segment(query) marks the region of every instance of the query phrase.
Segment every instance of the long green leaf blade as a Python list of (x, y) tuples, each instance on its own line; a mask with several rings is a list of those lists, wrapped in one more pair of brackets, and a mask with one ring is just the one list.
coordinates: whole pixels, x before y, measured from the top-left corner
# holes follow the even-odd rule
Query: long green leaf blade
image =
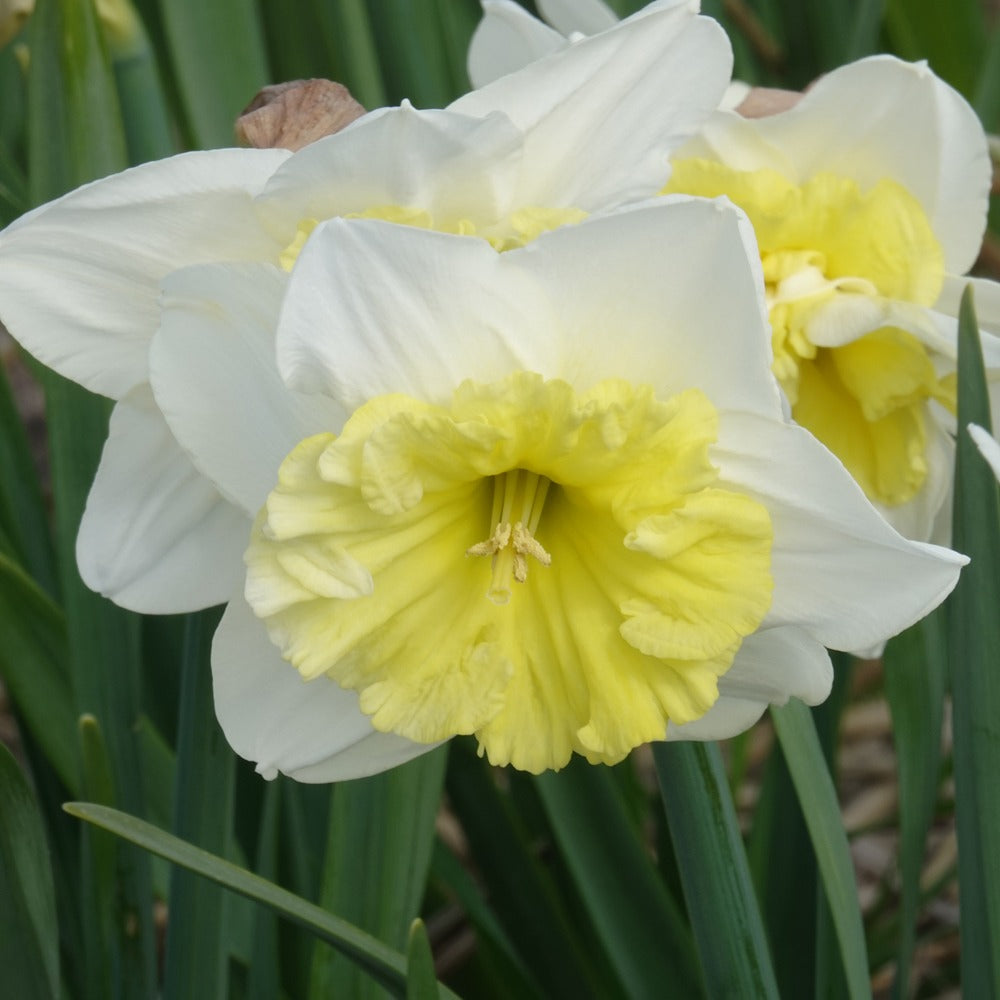
[(409, 937), (407, 955), (408, 962), (407, 971), (407, 985), (406, 1000), (438, 1000), (439, 993), (435, 976), (433, 957), (425, 925), (418, 919), (413, 921)]
[(776, 981), (733, 804), (719, 750), (715, 744), (685, 743), (653, 743), (653, 754), (690, 918), (709, 997), (778, 997)]
[(6, 994), (21, 1000), (55, 1000), (59, 995), (58, 933), (53, 882), (47, 852), (45, 832), (37, 804), (25, 778), (10, 752), (0, 743), (0, 901), (0, 965)]
[(609, 771), (576, 760), (560, 773), (544, 773), (534, 780), (567, 865), (627, 996), (656, 998), (662, 996), (664, 982), (670, 982), (680, 995), (695, 995), (699, 988), (699, 972), (693, 960), (691, 934), (682, 914), (665, 889), (629, 822)]
[(202, 148), (234, 145), (234, 120), (260, 88), (269, 82), (266, 56), (256, 6), (243, 0), (170, 0), (159, 5), (175, 75), (186, 117), (196, 146)]
[[(215, 720), (209, 652), (219, 613), (213, 610), (187, 616), (182, 665), (182, 683), (174, 799), (174, 832), (180, 837), (216, 854), (225, 854), (231, 834), (235, 759)], [(228, 996), (228, 967), (222, 890), (182, 869), (173, 869), (170, 890), (170, 922), (168, 927), (164, 1000), (180, 1000), (197, 995), (209, 1000)]]
[(61, 610), (15, 562), (0, 553), (0, 634), (4, 635), (0, 648), (0, 673), (11, 694), (22, 722), (26, 726), (67, 789), (76, 792), (81, 787), (77, 755), (76, 716), (67, 668), (68, 650), (65, 619)]
[(954, 760), (959, 866), (961, 957), (963, 992), (970, 997), (1000, 996), (1000, 804), (997, 777), (1000, 772), (1000, 588), (996, 572), (1000, 564), (1000, 505), (997, 482), (965, 429), (971, 421), (991, 430), (989, 401), (971, 287), (962, 296), (959, 319), (958, 423), (952, 545), (972, 560), (964, 569), (949, 606), (949, 648), (953, 704)]
[[(448, 748), (439, 748), (402, 766), (368, 778), (342, 783), (334, 787), (321, 905), (402, 951), (412, 922), (418, 916), (425, 891), (434, 838), (434, 824), (441, 797)], [(372, 995), (369, 982), (359, 979), (356, 966), (323, 949), (316, 952), (310, 994), (317, 999), (340, 994), (359, 998)]]
[(920, 879), (928, 831), (933, 817), (940, 777), (942, 728), (947, 671), (947, 654), (944, 642), (942, 613), (938, 611), (890, 641), (883, 655), (883, 673), (886, 696), (892, 716), (892, 730), (898, 764), (900, 812), (900, 926), (894, 996), (908, 997), (910, 972), (916, 937), (916, 926), (920, 901)]
[[(179, 839), (141, 820), (115, 810), (89, 803), (73, 802), (63, 806), (68, 813), (108, 830), (151, 852), (268, 907), (310, 931), (350, 957), (397, 996), (404, 997), (406, 986), (406, 961), (403, 955), (345, 921), (284, 889), (250, 872)], [(454, 993), (440, 985), (442, 1000), (457, 1000)]]
[(789, 768), (812, 841), (823, 887), (838, 939), (849, 995), (854, 1000), (864, 1000), (871, 997), (865, 940), (847, 840), (842, 824), (836, 794), (814, 723), (808, 708), (793, 698), (783, 707), (771, 707), (771, 716)]

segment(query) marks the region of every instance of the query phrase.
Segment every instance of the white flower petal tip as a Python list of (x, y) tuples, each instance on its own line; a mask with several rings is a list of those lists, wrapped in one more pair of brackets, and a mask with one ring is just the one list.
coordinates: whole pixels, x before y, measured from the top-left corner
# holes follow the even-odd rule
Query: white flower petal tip
[(289, 153), (275, 150), (220, 150), (185, 154), (144, 165), (91, 183), (27, 214), (0, 233), (0, 316), (13, 336), (41, 362), (91, 390), (117, 399), (146, 380), (146, 350), (158, 322), (159, 281), (174, 268), (206, 260), (270, 258), (278, 251), (253, 212), (252, 199)]
[(728, 40), (715, 20), (698, 16), (688, 4), (655, 4), (639, 14), (593, 36), (583, 38), (456, 100), (449, 108), (464, 114), (481, 115), (491, 110), (502, 110), (525, 134), (525, 155), (533, 170), (521, 178), (519, 197), (525, 204), (574, 205), (589, 211), (654, 194), (667, 179), (666, 157), (697, 130), (720, 101), (731, 76), (732, 56)]
[(250, 519), (223, 499), (207, 480), (201, 477), (175, 441), (146, 388), (135, 390), (117, 404), (111, 417), (110, 432), (80, 526), (76, 548), (79, 571), (86, 585), (123, 607), (143, 613), (158, 614), (188, 612), (225, 602), (240, 574), (240, 556), (245, 547)]
[(967, 427), (968, 432), (980, 453), (989, 465), (997, 479), (1000, 480), (1000, 443), (984, 428), (976, 424), (970, 423)]
[(564, 37), (541, 22), (512, 0), (483, 0), (483, 17), (472, 34), (467, 55), (467, 68), (472, 86), (479, 88), (519, 69), (544, 56), (563, 48), (567, 43)]
[(353, 779), (384, 771), (434, 748), (373, 730), (369, 718), (359, 711), (357, 695), (323, 678), (308, 683), (284, 660), (269, 641), (263, 624), (254, 616), (240, 594), (234, 594), (213, 639), (212, 657), (213, 681), (217, 716), (227, 739), (237, 754), (255, 763), (257, 772), (268, 781), (281, 773), (296, 780), (313, 783)]

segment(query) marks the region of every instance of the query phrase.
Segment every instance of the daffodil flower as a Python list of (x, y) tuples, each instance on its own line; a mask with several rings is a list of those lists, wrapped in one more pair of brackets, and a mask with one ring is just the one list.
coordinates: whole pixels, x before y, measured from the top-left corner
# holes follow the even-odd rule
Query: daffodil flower
[[(513, 0), (481, 0), (483, 16), (472, 36), (467, 55), (467, 71), (474, 87), (483, 87), (505, 75), (519, 71), (534, 61), (564, 49), (584, 38), (612, 30), (619, 22), (617, 15), (601, 0), (538, 0), (536, 5), (543, 20), (538, 19)], [(749, 84), (734, 80), (726, 90), (720, 105), (725, 108), (736, 108), (750, 92)], [(682, 3), (695, 12), (700, 8), (699, 0), (661, 0), (645, 6), (632, 17), (639, 18), (660, 9)]]
[[(944, 538), (953, 462), (957, 302), (966, 279), (958, 279), (975, 262), (985, 225), (991, 171), (984, 132), (969, 104), (922, 64), (908, 64), (882, 55), (851, 64), (820, 79), (793, 109), (765, 118), (750, 120), (718, 112), (695, 139), (675, 155), (667, 191), (728, 197), (747, 212), (756, 230), (766, 285), (776, 373), (791, 402), (793, 415), (838, 455), (886, 517), (909, 538)], [(1000, 286), (982, 280), (977, 288), (987, 331), (1000, 319)], [(1000, 341), (986, 332), (982, 343), (988, 369), (1000, 367)]]
[[(616, 761), (647, 739), (725, 737), (750, 726), (770, 702), (823, 700), (832, 679), (826, 647), (853, 648), (877, 643), (923, 616), (951, 590), (965, 557), (899, 536), (878, 514), (834, 456), (788, 418), (771, 366), (754, 238), (744, 216), (723, 200), (663, 199), (542, 234), (529, 245), (498, 255), (488, 243), (379, 221), (332, 219), (316, 227), (289, 277), (276, 265), (195, 266), (166, 279), (163, 322), (151, 349), (153, 390), (171, 428), (195, 465), (247, 517), (246, 581), (231, 600), (213, 643), (216, 712), (231, 745), (269, 778), (281, 771), (304, 781), (338, 780), (386, 769), (458, 734), (473, 734), (490, 761), (533, 771), (562, 767), (574, 752), (591, 761)], [(277, 368), (268, 353), (277, 323)]]
[[(409, 106), (370, 113), (343, 131), (293, 154), (280, 150), (224, 150), (184, 154), (93, 183), (23, 217), (0, 234), (0, 316), (17, 340), (47, 366), (117, 402), (109, 438), (81, 526), (76, 554), (85, 582), (125, 607), (149, 613), (197, 609), (226, 599), (234, 581), (222, 568), (236, 566), (246, 538), (242, 514), (210, 485), (173, 440), (150, 382), (149, 343), (160, 321), (160, 285), (173, 271), (204, 262), (269, 262), (289, 270), (317, 222), (335, 216), (371, 216), (478, 237), (503, 250), (545, 230), (654, 191), (666, 179), (668, 154), (697, 129), (724, 89), (731, 60), (727, 39), (715, 23), (676, 3), (637, 24), (633, 22), (553, 56), (457, 101), (446, 111), (417, 111)], [(664, 111), (662, 93), (678, 95)]]

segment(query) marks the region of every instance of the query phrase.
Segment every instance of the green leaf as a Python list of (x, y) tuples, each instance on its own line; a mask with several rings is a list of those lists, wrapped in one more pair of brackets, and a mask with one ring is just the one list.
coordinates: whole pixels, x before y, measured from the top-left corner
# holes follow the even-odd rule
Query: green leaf
[(734, 808), (718, 746), (712, 743), (653, 743), (653, 754), (694, 936), (709, 997), (778, 997), (777, 986)]
[(38, 477), (25, 431), (13, 398), (5, 369), (0, 366), (0, 469), (4, 470), (0, 482), (0, 529), (9, 540), (18, 560), (49, 594), (56, 594), (56, 579), (53, 549)]
[[(82, 866), (81, 899), (83, 909), (82, 926), (86, 980), (91, 990), (109, 992), (113, 990), (114, 978), (112, 963), (115, 934), (113, 915), (115, 911), (116, 871), (120, 842), (104, 831), (86, 828), (82, 839), (84, 862)], [(83, 793), (91, 800), (109, 806), (117, 805), (111, 766), (104, 739), (97, 720), (92, 715), (83, 715), (79, 722), (83, 783)]]
[(995, 133), (1000, 130), (1000, 20), (995, 20), (989, 36), (987, 47), (974, 93), (973, 104), (986, 130)]
[(501, 796), (492, 779), (492, 772), (465, 741), (453, 741), (447, 778), (448, 795), (476, 858), (484, 859), (480, 872), (489, 892), (491, 903), (524, 964), (541, 985), (547, 997), (574, 1000), (597, 995), (592, 957), (582, 947), (570, 916), (553, 883), (551, 875), (539, 864), (522, 823), (505, 796)]
[(433, 957), (425, 925), (420, 919), (415, 919), (412, 923), (409, 936), (407, 954), (407, 981), (406, 1000), (436, 1000), (440, 997), (435, 976)]
[(629, 822), (610, 771), (575, 759), (562, 772), (540, 774), (534, 780), (563, 856), (626, 996), (657, 998), (663, 996), (663, 983), (670, 982), (680, 995), (695, 995), (699, 988), (699, 972), (693, 957), (691, 934), (680, 910), (665, 888)]
[[(280, 994), (279, 969), (278, 929), (276, 916), (269, 908), (254, 906), (253, 948), (250, 959), (246, 1000), (273, 1000)], [(261, 877), (273, 880), (277, 872), (279, 808), (282, 785), (277, 782), (269, 782), (265, 791), (259, 822), (260, 833), (256, 856), (255, 870)]]
[(80, 789), (77, 736), (77, 721), (67, 668), (68, 653), (65, 618), (61, 610), (21, 568), (9, 558), (0, 554), (0, 652), (0, 672), (15, 704), (21, 721), (35, 739), (66, 788), (77, 794)]
[[(182, 682), (173, 811), (175, 833), (182, 838), (216, 854), (224, 854), (230, 839), (233, 803), (234, 759), (215, 718), (209, 657), (212, 638), (220, 617), (218, 608), (187, 617), (182, 664)], [(181, 869), (173, 869), (170, 890), (170, 919), (166, 945), (164, 1000), (183, 1000), (188, 997), (225, 998), (228, 994), (228, 955), (221, 889)]]
[(385, 85), (383, 81), (379, 52), (375, 44), (370, 16), (364, 0), (339, 0), (335, 4), (324, 0), (314, 0), (316, 13), (325, 30), (324, 35), (331, 49), (332, 60), (339, 70), (339, 79), (367, 110), (384, 106), (387, 102)]
[(793, 698), (783, 707), (772, 706), (770, 712), (812, 840), (823, 888), (837, 935), (849, 996), (854, 1000), (871, 997), (864, 932), (856, 893), (853, 868), (835, 791), (812, 716), (808, 708)]
[[(441, 797), (448, 748), (442, 747), (394, 769), (371, 777), (338, 784), (334, 787), (324, 874), (320, 900), (322, 906), (395, 947), (404, 948), (412, 920), (419, 915), (427, 881), (434, 838), (434, 825)], [(316, 950), (310, 992), (312, 997), (347, 996), (359, 998), (372, 995), (370, 981), (360, 980), (357, 967), (325, 949)]]
[(477, 953), (484, 955), (492, 971), (492, 979), (502, 982), (507, 994), (520, 1000), (544, 1000), (543, 992), (529, 975), (506, 934), (470, 873), (451, 851), (438, 840), (435, 845), (432, 861), (433, 874), (449, 894), (454, 895), (477, 935)]
[[(304, 927), (348, 956), (397, 996), (404, 997), (406, 986), (406, 960), (402, 954), (348, 923), (286, 890), (225, 860), (187, 843), (141, 820), (118, 811), (89, 803), (73, 802), (63, 806), (69, 814), (111, 831), (137, 845), (246, 897), (268, 906), (277, 913)], [(441, 985), (440, 990), (443, 1000), (458, 1000), (451, 991)]]
[(910, 970), (916, 937), (916, 926), (921, 899), (920, 879), (928, 831), (934, 814), (941, 769), (941, 738), (947, 670), (947, 650), (945, 644), (943, 615), (939, 610), (888, 643), (883, 656), (883, 671), (885, 692), (892, 716), (892, 731), (898, 765), (899, 799), (900, 872), (901, 892), (896, 976), (893, 994), (898, 997), (910, 996)]
[(243, 0), (166, 0), (160, 8), (176, 82), (185, 114), (195, 145), (201, 149), (234, 145), (234, 121), (259, 90), (269, 82), (269, 72), (256, 5)]
[(959, 861), (959, 890), (962, 902), (960, 930), (963, 991), (967, 997), (1000, 996), (1000, 871), (1000, 793), (996, 781), (1000, 770), (1000, 585), (1000, 504), (996, 479), (965, 430), (970, 422), (990, 429), (990, 408), (971, 287), (963, 294), (959, 316), (958, 393), (958, 427), (953, 518), (953, 546), (970, 557), (949, 604), (948, 632), (953, 704), (954, 770)]
[(31, 56), (28, 81), (29, 194), (34, 205), (51, 199), (80, 184), (120, 170), (127, 165), (126, 148), (115, 87), (108, 57), (103, 45), (91, 0), (38, 0), (27, 30)]
[(0, 962), (5, 994), (23, 1000), (55, 1000), (60, 996), (59, 977), (58, 933), (54, 890), (44, 826), (32, 792), (11, 753), (0, 743), (0, 901)]
[(977, 0), (954, 0), (946, 5), (934, 0), (886, 0), (886, 23), (893, 48), (905, 59), (927, 59), (934, 71), (968, 98), (972, 98), (982, 61), (986, 34), (983, 8)]
[(382, 64), (387, 96), (394, 104), (406, 97), (420, 108), (442, 108), (459, 95), (461, 88), (456, 86), (449, 70), (449, 62), (437, 10), (437, 0), (380, 0), (369, 8), (378, 50), (382, 55)]

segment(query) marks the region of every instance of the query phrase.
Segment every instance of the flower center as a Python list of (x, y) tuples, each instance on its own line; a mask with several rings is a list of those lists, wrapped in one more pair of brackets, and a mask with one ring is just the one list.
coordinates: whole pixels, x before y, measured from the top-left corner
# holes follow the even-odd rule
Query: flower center
[(866, 193), (851, 179), (823, 172), (798, 186), (774, 170), (741, 171), (711, 160), (693, 158), (676, 161), (665, 193), (684, 193), (707, 197), (725, 195), (746, 212), (754, 226), (760, 252), (772, 333), (773, 369), (791, 403), (794, 418), (834, 451), (871, 498), (889, 505), (906, 503), (921, 489), (927, 476), (925, 410), (928, 399), (953, 406), (953, 391), (936, 376), (928, 351), (918, 338), (897, 323), (920, 321), (912, 306), (928, 307), (937, 299), (943, 280), (943, 253), (920, 203), (900, 184), (885, 178)]
[[(427, 210), (390, 204), (371, 207), (362, 212), (352, 213), (345, 218), (374, 219), (457, 235), (478, 236), (485, 239), (499, 252), (521, 247), (535, 239), (544, 232), (566, 225), (578, 223), (587, 217), (587, 212), (574, 207), (556, 208), (536, 206), (527, 206), (515, 212), (504, 222), (483, 227), (466, 218), (452, 219), (435, 219)], [(279, 263), (287, 271), (291, 271), (309, 236), (319, 223), (315, 218), (308, 218), (300, 221), (295, 237), (279, 255)]]
[[(276, 487), (254, 526), (247, 555), (246, 598), (286, 658), (307, 679), (324, 675), (355, 692), (375, 728), (425, 743), (473, 733), (492, 762), (534, 771), (563, 766), (574, 751), (593, 761), (617, 762), (637, 744), (664, 736), (669, 719), (680, 723), (701, 717), (718, 698), (718, 677), (728, 669), (745, 636), (758, 629), (770, 605), (772, 529), (768, 512), (757, 500), (720, 485), (709, 455), (719, 419), (708, 398), (694, 389), (660, 401), (650, 388), (609, 379), (580, 394), (565, 382), (518, 371), (494, 383), (463, 382), (446, 406), (398, 395), (376, 397), (354, 412), (339, 435), (322, 434), (304, 441), (284, 460)], [(492, 564), (484, 600), (485, 558)]]
[[(517, 469), (494, 477), (493, 509), (491, 514), (492, 532), (486, 540), (477, 543), (466, 550), (467, 556), (492, 556), (492, 578), (488, 596), (496, 604), (507, 604), (511, 597), (510, 579), (523, 584), (527, 581), (529, 555), (545, 567), (551, 566), (551, 556), (534, 537), (538, 526), (550, 483), (547, 478), (521, 469)], [(511, 524), (516, 511), (519, 519)]]

